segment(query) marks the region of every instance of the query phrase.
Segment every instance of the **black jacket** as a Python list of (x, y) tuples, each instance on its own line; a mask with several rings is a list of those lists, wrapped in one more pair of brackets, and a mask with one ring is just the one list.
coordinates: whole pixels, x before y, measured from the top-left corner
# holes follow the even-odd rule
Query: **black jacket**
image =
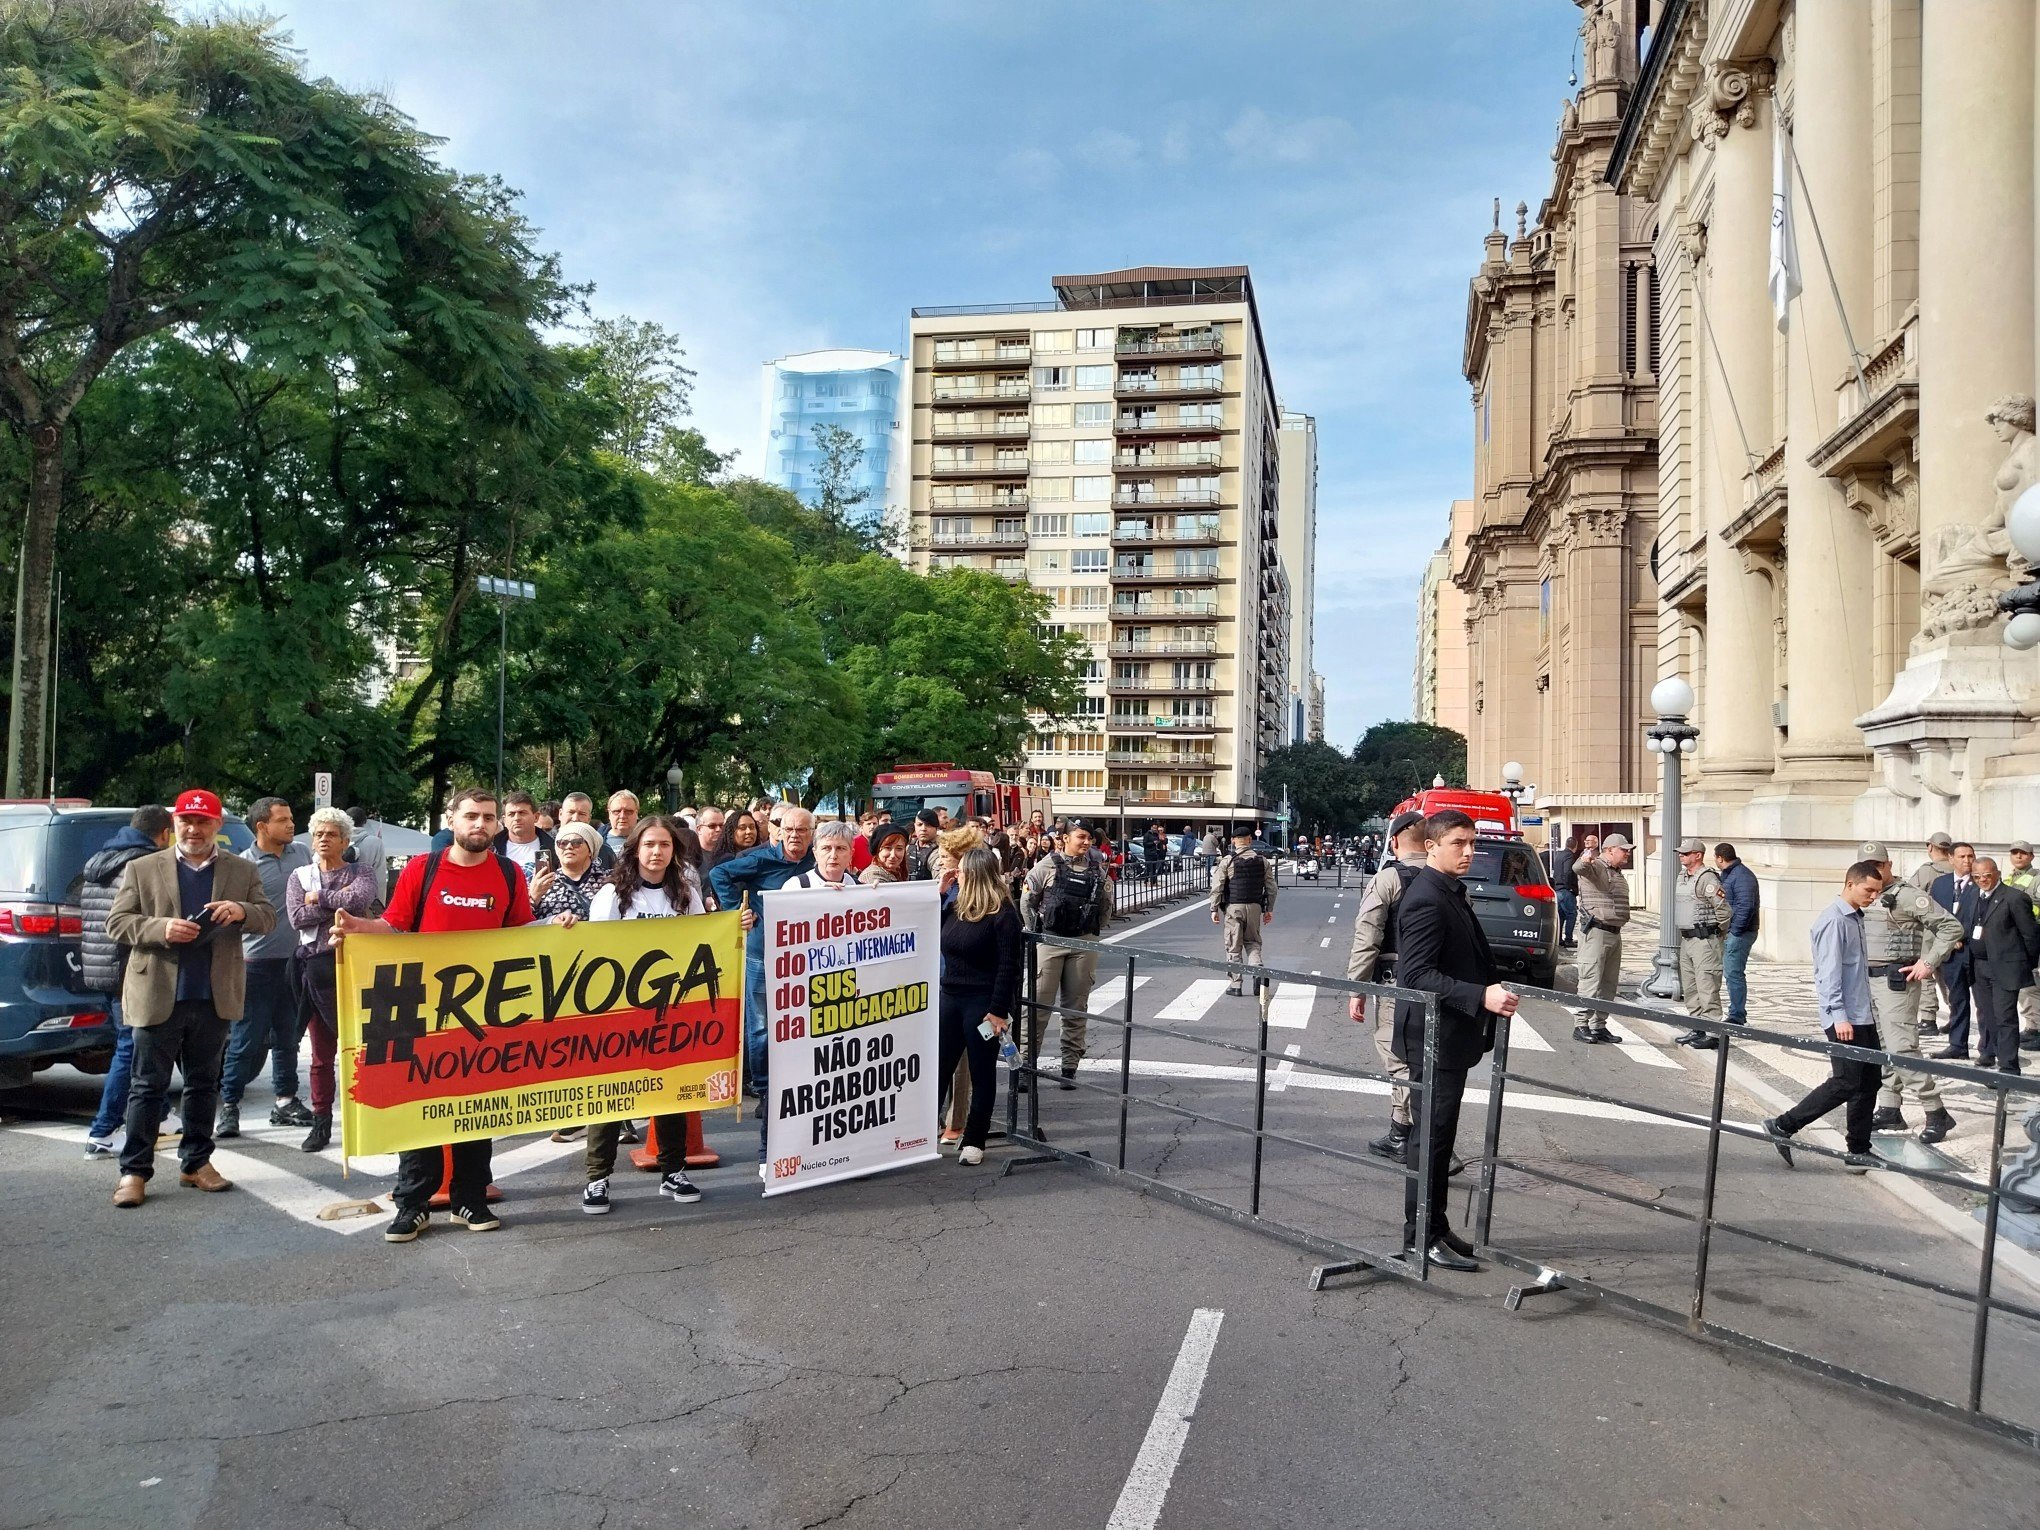
[[(1396, 984), (1439, 996), (1438, 1063), (1442, 1069), (1463, 1070), (1472, 1068), (1493, 1046), (1497, 1017), (1482, 1008), (1485, 988), (1496, 980), (1496, 968), (1489, 946), (1461, 881), (1426, 865), (1409, 883), (1396, 906)], [(1419, 1003), (1404, 1000), (1398, 1005), (1394, 1054), (1416, 1066), (1423, 1056), (1424, 1010)]]
[(2021, 889), (2001, 883), (1989, 895), (1979, 895), (1977, 919), (1984, 931), (1980, 942), (1973, 938), (1974, 923), (1966, 933), (1971, 935), (1970, 950), (1977, 974), (2002, 991), (2014, 992), (2033, 983), (2034, 967), (2040, 963), (2040, 923), (2036, 923), (2029, 895)]
[(127, 952), (107, 934), (107, 920), (122, 874), (129, 863), (156, 850), (155, 843), (133, 827), (123, 827), (85, 865), (79, 899), (82, 917), (81, 972), (83, 987), (92, 992), (119, 994)]

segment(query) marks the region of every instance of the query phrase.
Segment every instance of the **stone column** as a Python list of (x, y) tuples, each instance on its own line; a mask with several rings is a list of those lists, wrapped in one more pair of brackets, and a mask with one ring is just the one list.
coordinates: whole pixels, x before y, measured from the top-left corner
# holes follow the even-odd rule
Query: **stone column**
[(1936, 546), (1949, 528), (1979, 525), (1992, 514), (1993, 478), (2007, 451), (1984, 419), (1992, 404), (2007, 393), (2031, 393), (2034, 385), (2034, 7), (2031, 0), (1964, 0), (1926, 5), (1922, 38), (1919, 338), (1922, 573), (1932, 579)]
[[(1871, 694), (1874, 543), (1865, 519), (1847, 504), (1838, 485), (1812, 465), (1808, 457), (1838, 426), (1838, 388), (1852, 375), (1851, 350), (1835, 298), (1836, 287), (1857, 341), (1870, 339), (1872, 187), (1871, 162), (1870, 8), (1853, 0), (1815, 0), (1798, 8), (1793, 136), (1804, 181), (1792, 176), (1793, 207), (1803, 287), (1789, 314), (1786, 472), (1788, 491), (1788, 732), (1780, 778), (1845, 788), (1866, 782), (1869, 752), (1854, 722), (1878, 700)], [(1833, 274), (1832, 284), (1814, 228), (1816, 214)]]
[(1743, 512), (1746, 474), (1776, 443), (1772, 369), (1773, 321), (1766, 286), (1771, 195), (1769, 138), (1773, 125), (1766, 70), (1766, 88), (1748, 87), (1745, 109), (1722, 119), (1714, 153), (1714, 189), (1701, 292), (1707, 323), (1695, 341), (1702, 387), (1705, 523), (1709, 531), (1705, 707), (1701, 746), (1705, 789), (1753, 787), (1771, 776), (1776, 743), (1771, 715), (1775, 648), (1769, 592), (1720, 533)]

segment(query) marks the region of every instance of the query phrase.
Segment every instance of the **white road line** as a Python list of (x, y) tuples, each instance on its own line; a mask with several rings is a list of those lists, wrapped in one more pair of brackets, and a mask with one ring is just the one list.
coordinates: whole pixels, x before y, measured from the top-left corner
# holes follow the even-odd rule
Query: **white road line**
[(1328, 948), (1331, 943), (1331, 937), (1328, 936), (1321, 939), (1321, 948)]
[[(1125, 978), (1116, 976), (1099, 984), (1094, 988), (1089, 1008), (1095, 1013), (1105, 1013), (1122, 1005), (1125, 998)], [(1150, 975), (1136, 975), (1134, 982), (1135, 991), (1153, 981)]]
[(1221, 1309), (1196, 1308), (1153, 1418), (1108, 1523), (1107, 1530), (1152, 1530), (1158, 1521), (1195, 1412), (1224, 1315)]
[(1201, 899), (1182, 908), (1162, 914), (1119, 933), (1101, 938), (1100, 944), (1115, 944), (1125, 941), (1158, 925), (1192, 913), (1209, 911), (1209, 904)]
[(1301, 1045), (1292, 1044), (1285, 1047), (1285, 1059), (1270, 1076), (1268, 1086), (1270, 1092), (1282, 1092), (1286, 1089), (1295, 1072), (1295, 1064), (1293, 1059), (1300, 1055)]
[(1607, 1021), (1608, 1030), (1621, 1041), (1621, 1054), (1643, 1065), (1684, 1071), (1676, 1061), (1661, 1052), (1647, 1040), (1610, 1016)]
[(1156, 1013), (1156, 1020), (1193, 1022), (1201, 1019), (1226, 991), (1229, 985), (1228, 979), (1195, 979), (1190, 985)]
[(1555, 1052), (1553, 1045), (1543, 1037), (1519, 1014), (1514, 1020), (1509, 1031), (1509, 1043), (1511, 1051)]
[(1271, 1027), (1307, 1029), (1311, 1011), (1317, 992), (1316, 986), (1291, 983), (1283, 983), (1277, 987), (1270, 1001), (1268, 1018)]
[[(1675, 1120), (1628, 1108), (1556, 1096), (1537, 1095), (1520, 1086), (1509, 1089), (1506, 1108), (1612, 1121), (1705, 1131), (1704, 1123)], [(1135, 1058), (1129, 1070), (1135, 1076), (1252, 1083), (1257, 1070), (1244, 1066), (1180, 1062), (1145, 1061)], [(1286, 1088), (1387, 1096), (1391, 1086), (1376, 1079), (1298, 1071), (1288, 1079)], [(1116, 1058), (1094, 1058), (1081, 1062), (1083, 1070), (1118, 1074), (1121, 1064)], [(1463, 1098), (1470, 1105), (1487, 1103), (1488, 1090), (1468, 1087)], [(1757, 1129), (1757, 1121), (1740, 1123)]]

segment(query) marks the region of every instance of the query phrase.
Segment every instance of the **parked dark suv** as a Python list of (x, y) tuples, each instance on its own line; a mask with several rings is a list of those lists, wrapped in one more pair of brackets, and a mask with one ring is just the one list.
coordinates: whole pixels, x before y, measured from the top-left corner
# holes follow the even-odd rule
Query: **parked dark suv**
[(1522, 839), (1484, 836), (1476, 841), (1474, 857), (1463, 883), (1496, 960), (1501, 966), (1521, 971), (1530, 984), (1549, 989), (1555, 985), (1558, 950), (1558, 922), (1555, 894), (1535, 851)]
[[(114, 1037), (107, 1016), (107, 996), (82, 989), (80, 889), (84, 865), (132, 817), (132, 807), (95, 807), (80, 799), (0, 802), (0, 1087), (24, 1086), (35, 1071), (60, 1061), (99, 1073), (109, 1064)], [(244, 849), (253, 839), (243, 822), (230, 818), (222, 828), (223, 848)]]

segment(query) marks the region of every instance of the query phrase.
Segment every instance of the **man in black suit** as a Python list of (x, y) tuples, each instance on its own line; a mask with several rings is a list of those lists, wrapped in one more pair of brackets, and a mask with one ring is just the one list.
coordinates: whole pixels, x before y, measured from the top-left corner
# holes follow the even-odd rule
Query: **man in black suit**
[[(1472, 818), (1449, 808), (1433, 815), (1425, 823), (1426, 863), (1403, 892), (1397, 908), (1397, 984), (1439, 997), (1435, 1071), (1427, 1076), (1424, 1055), (1424, 1008), (1409, 1000), (1399, 1005), (1393, 1051), (1408, 1064), (1412, 1082), (1423, 1080), (1428, 1086), (1415, 1105), (1433, 1113), (1429, 1162), (1420, 1158), (1421, 1127), (1410, 1131), (1404, 1150), (1405, 1167), (1412, 1171), (1405, 1184), (1405, 1258), (1424, 1247), (1429, 1261), (1452, 1270), (1477, 1271), (1472, 1245), (1452, 1232), (1445, 1217), (1448, 1180), (1467, 1072), (1492, 1048), (1498, 1019), (1516, 1012), (1518, 996), (1495, 981), (1495, 962), (1461, 881), (1471, 865), (1476, 836)], [(1419, 1197), (1417, 1173), (1429, 1176), (1428, 1227), (1416, 1227)]]
[(1936, 877), (1928, 890), (1934, 901), (1954, 915), (1964, 933), (1964, 940), (1944, 962), (1938, 974), (1947, 1002), (1946, 1048), (1931, 1055), (1937, 1060), (1969, 1060), (1973, 932), (1976, 926), (1980, 891), (1974, 874), (1975, 858), (1973, 846), (1960, 842), (1952, 847), (1951, 870)]
[(1979, 889), (1978, 914), (1967, 930), (1973, 971), (1974, 1008), (1979, 1031), (1978, 1066), (1996, 1066), (2001, 1072), (2020, 1073), (2018, 1000), (2021, 989), (2031, 984), (2036, 963), (2040, 963), (2040, 923), (2036, 923), (2030, 898), (2023, 890), (2003, 884), (1995, 860), (1986, 857), (1976, 862), (1975, 881)]

